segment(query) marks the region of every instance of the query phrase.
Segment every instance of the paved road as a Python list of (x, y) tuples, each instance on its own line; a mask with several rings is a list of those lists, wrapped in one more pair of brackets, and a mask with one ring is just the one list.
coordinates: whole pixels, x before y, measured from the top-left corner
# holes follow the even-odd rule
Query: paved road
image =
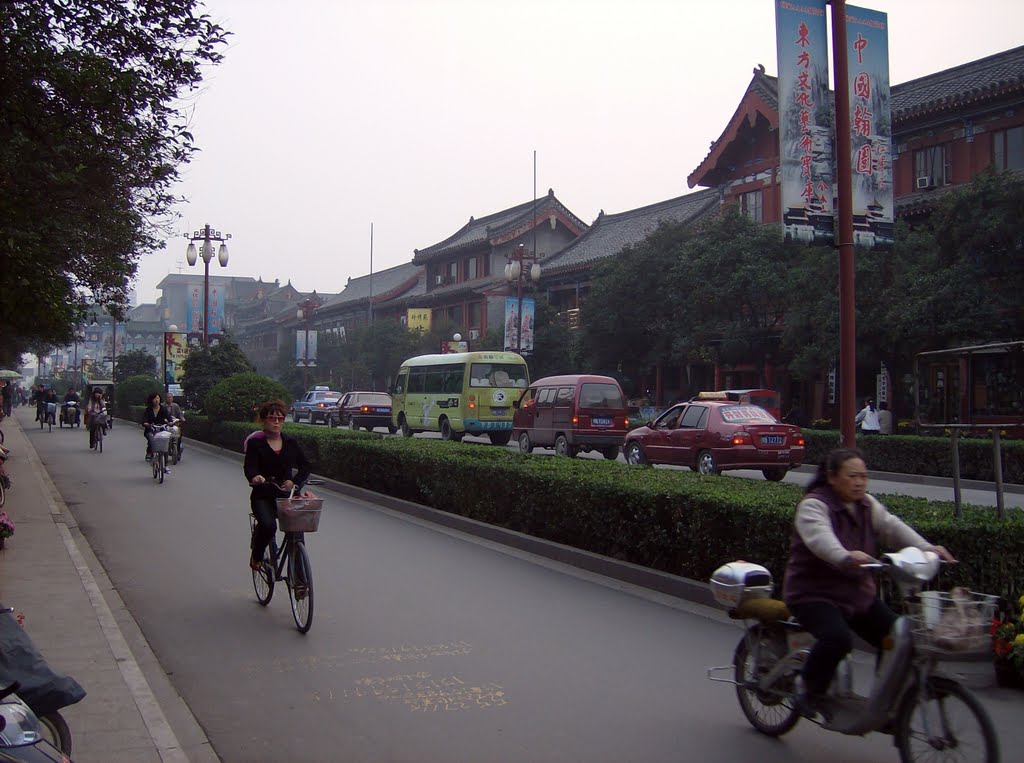
[[(247, 490), (237, 461), (191, 449), (163, 486), (155, 484), (143, 459), (142, 433), (119, 423), (100, 455), (87, 450), (85, 432), (28, 430), (29, 437), (160, 661), (224, 761), (668, 761), (673, 760), (863, 763), (898, 759), (887, 737), (844, 738), (803, 723), (780, 743), (757, 735), (745, 724), (730, 687), (705, 681), (706, 666), (727, 663), (740, 632), (718, 613), (578, 572), (330, 492), (319, 532), (308, 539), (316, 581), (316, 621), (307, 637), (296, 633), (281, 590), (265, 610), (255, 602), (247, 567)], [(982, 690), (1006, 750), (1021, 749), (1020, 699), (1004, 690)]]

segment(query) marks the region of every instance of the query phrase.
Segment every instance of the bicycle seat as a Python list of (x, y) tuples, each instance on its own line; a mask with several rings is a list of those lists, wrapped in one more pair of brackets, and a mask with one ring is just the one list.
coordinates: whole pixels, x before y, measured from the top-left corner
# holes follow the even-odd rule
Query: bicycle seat
[(765, 623), (784, 621), (791, 619), (791, 614), (786, 604), (780, 600), (768, 598), (756, 598), (741, 602), (737, 607), (729, 612), (729, 616), (734, 619), (755, 619)]

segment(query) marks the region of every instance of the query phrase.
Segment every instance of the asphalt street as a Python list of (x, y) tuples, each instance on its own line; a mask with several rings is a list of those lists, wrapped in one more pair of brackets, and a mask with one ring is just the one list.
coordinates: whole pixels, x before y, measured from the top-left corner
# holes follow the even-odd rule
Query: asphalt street
[[(315, 622), (308, 636), (296, 632), (282, 586), (266, 609), (256, 603), (248, 568), (248, 490), (237, 459), (190, 447), (162, 486), (155, 483), (143, 458), (145, 442), (139, 430), (119, 422), (101, 454), (90, 451), (82, 430), (26, 431), (47, 469), (159, 661), (224, 761), (690, 761), (896, 761), (889, 737), (847, 738), (802, 723), (780, 742), (759, 736), (744, 721), (730, 687), (705, 680), (706, 667), (728, 663), (741, 632), (719, 612), (580, 571), (328, 490), (319, 533), (308, 536), (315, 581)], [(995, 721), (1005, 751), (1020, 749), (1024, 735), (1019, 723), (1021, 703), (1015, 694), (987, 687), (978, 690)]]

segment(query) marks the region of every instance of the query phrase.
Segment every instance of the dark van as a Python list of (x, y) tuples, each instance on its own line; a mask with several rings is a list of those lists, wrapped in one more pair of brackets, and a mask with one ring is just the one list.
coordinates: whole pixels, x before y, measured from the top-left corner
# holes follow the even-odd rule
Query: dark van
[(542, 378), (532, 383), (517, 403), (513, 421), (513, 437), (517, 439), (521, 451), (528, 454), (535, 447), (554, 447), (557, 455), (574, 456), (579, 452), (599, 451), (608, 460), (616, 460), (628, 428), (628, 413), (626, 400), (617, 381), (610, 377), (594, 375), (567, 375)]

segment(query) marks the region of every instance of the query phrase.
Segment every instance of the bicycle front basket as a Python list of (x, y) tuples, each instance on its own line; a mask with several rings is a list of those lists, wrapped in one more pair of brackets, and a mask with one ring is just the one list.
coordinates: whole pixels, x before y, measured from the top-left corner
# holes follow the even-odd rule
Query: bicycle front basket
[(916, 649), (943, 658), (966, 658), (989, 655), (991, 648), (990, 626), (999, 597), (957, 588), (950, 592), (923, 592), (920, 610), (910, 615)]
[(276, 500), (278, 521), (281, 530), (285, 532), (316, 532), (318, 529), (323, 499), (312, 497), (298, 497), (294, 498), (280, 498)]
[(155, 453), (168, 453), (172, 436), (170, 432), (166, 431), (161, 431), (153, 434), (151, 450)]

